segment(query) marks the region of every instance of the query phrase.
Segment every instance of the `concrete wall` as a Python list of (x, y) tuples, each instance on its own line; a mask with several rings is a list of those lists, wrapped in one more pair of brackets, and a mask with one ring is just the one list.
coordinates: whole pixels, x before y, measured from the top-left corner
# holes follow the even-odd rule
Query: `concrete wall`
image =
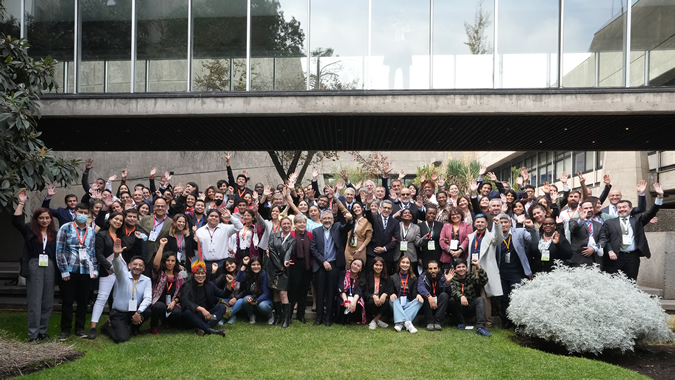
[(652, 255), (650, 259), (642, 258), (640, 268), (638, 279), (638, 284), (642, 286), (650, 287), (664, 290), (664, 299), (675, 299), (675, 240), (673, 237), (675, 233), (671, 232), (648, 232), (646, 233)]

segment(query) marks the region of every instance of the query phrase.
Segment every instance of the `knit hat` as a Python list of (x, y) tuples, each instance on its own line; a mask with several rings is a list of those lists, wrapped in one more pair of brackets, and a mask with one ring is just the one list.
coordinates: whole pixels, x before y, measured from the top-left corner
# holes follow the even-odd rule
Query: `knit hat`
[(193, 274), (195, 274), (199, 269), (200, 268), (204, 268), (202, 269), (206, 270), (206, 266), (204, 261), (203, 258), (201, 246), (201, 242), (198, 241), (197, 244), (198, 249), (197, 250), (197, 254), (193, 259), (191, 265), (191, 269)]

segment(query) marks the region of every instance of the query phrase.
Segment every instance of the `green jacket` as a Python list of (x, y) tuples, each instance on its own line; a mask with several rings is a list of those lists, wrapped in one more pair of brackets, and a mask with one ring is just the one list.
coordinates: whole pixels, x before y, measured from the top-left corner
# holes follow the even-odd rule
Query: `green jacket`
[(488, 281), (488, 276), (486, 271), (481, 267), (476, 274), (468, 271), (464, 279), (460, 279), (456, 273), (451, 281), (451, 296), (459, 301), (463, 295), (465, 296), (468, 302), (472, 302), (475, 298), (480, 297), (480, 290)]

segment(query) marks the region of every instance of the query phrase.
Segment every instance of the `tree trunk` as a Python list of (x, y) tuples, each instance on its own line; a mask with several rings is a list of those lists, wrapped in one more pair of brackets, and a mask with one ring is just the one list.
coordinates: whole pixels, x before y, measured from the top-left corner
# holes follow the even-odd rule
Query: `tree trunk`
[(304, 162), (301, 170), (298, 176), (297, 181), (296, 183), (301, 184), (304, 176), (313, 158), (313, 156), (318, 152), (316, 151), (308, 151), (307, 154), (306, 158)]

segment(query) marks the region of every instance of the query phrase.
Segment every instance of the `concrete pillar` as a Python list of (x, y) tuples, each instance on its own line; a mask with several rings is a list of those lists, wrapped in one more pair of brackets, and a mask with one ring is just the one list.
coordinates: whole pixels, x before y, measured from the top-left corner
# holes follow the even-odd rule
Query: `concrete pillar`
[[(646, 151), (631, 151), (615, 152), (607, 151), (605, 155), (603, 169), (604, 174), (608, 174), (612, 182), (612, 190), (617, 189), (621, 191), (624, 199), (629, 199), (635, 206), (637, 203), (637, 197), (636, 186), (639, 180), (643, 179), (647, 181), (650, 181), (648, 156)], [(652, 204), (653, 198), (649, 193), (652, 184), (649, 182), (647, 192), (647, 203), (648, 207)], [(597, 179), (602, 183), (602, 178)], [(606, 201), (605, 205), (609, 204)]]

